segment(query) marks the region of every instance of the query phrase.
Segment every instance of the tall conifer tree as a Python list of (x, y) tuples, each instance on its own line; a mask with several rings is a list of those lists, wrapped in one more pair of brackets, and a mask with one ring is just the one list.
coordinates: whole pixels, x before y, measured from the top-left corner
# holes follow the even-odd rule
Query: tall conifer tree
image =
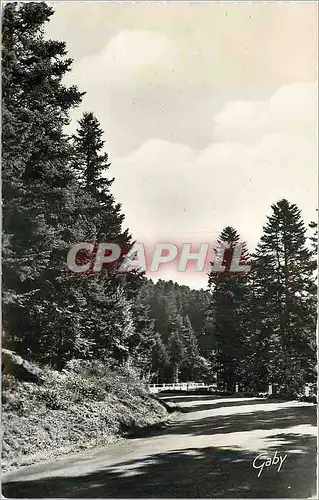
[[(76, 87), (65, 87), (62, 82), (63, 76), (70, 70), (72, 61), (67, 55), (64, 42), (44, 39), (44, 26), (53, 14), (53, 9), (45, 3), (21, 3), (7, 3), (3, 11), (3, 47), (2, 58), (3, 80), (2, 93), (3, 101), (3, 193), (4, 239), (3, 272), (5, 342), (17, 350), (27, 349), (33, 354), (43, 355), (47, 361), (52, 361), (61, 350), (62, 325), (68, 322), (69, 312), (65, 302), (65, 295), (63, 291), (64, 265), (66, 253), (70, 245), (81, 240), (81, 225), (74, 216), (80, 205), (76, 180), (68, 167), (70, 148), (62, 127), (69, 123), (69, 111), (80, 103), (82, 95)], [(69, 343), (77, 343), (77, 332), (71, 328)]]
[(257, 337), (262, 342), (265, 355), (260, 361), (264, 366), (263, 371), (267, 372), (268, 382), (277, 382), (285, 392), (295, 392), (301, 389), (304, 383), (314, 381), (316, 342), (315, 330), (316, 326), (316, 287), (314, 277), (316, 264), (311, 257), (311, 252), (306, 244), (306, 229), (299, 208), (285, 198), (272, 205), (272, 211), (264, 228), (262, 237), (255, 254), (253, 265), (254, 284), (253, 289), (253, 298), (255, 306), (255, 318), (259, 333)]
[(231, 272), (231, 265), (234, 253), (235, 247), (241, 244), (241, 264), (247, 264), (249, 258), (247, 249), (245, 243), (240, 240), (240, 236), (233, 227), (228, 226), (222, 232), (218, 240), (218, 244), (226, 247), (221, 264), (226, 267), (223, 273), (215, 272), (214, 267), (212, 267), (209, 277), (209, 285), (212, 295), (212, 301), (208, 312), (213, 311), (210, 321), (215, 346), (213, 355), (219, 382), (225, 385), (228, 390), (234, 390), (235, 383), (239, 381), (240, 371), (240, 366), (244, 355), (243, 350), (245, 332), (246, 304), (248, 289), (246, 275), (241, 275)]

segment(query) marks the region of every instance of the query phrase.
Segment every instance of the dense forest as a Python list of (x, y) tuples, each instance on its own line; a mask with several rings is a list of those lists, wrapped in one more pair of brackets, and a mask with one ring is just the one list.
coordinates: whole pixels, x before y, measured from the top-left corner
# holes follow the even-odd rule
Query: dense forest
[[(119, 365), (132, 366), (141, 379), (157, 383), (168, 381), (216, 381), (222, 387), (233, 391), (235, 382), (247, 390), (263, 391), (269, 382), (275, 382), (282, 391), (299, 392), (304, 384), (316, 381), (317, 223), (303, 220), (300, 209), (291, 201), (281, 199), (270, 207), (259, 244), (251, 256), (244, 247), (244, 252), (252, 267), (249, 274), (239, 276), (229, 272), (229, 256), (225, 255), (226, 272), (219, 274), (211, 272), (207, 278), (207, 290), (193, 290), (186, 286), (160, 280), (155, 284), (140, 272), (119, 273), (118, 264), (101, 272), (74, 275), (66, 267), (66, 257), (71, 246), (80, 242), (115, 242), (130, 248), (134, 242), (120, 205), (112, 193), (113, 179), (107, 175), (110, 163), (103, 138), (104, 132), (93, 111), (85, 112), (77, 125), (77, 132), (71, 136), (66, 132), (72, 110), (80, 105), (84, 92), (75, 86), (65, 87), (62, 77), (73, 68), (64, 42), (45, 39), (44, 27), (53, 14), (53, 8), (45, 3), (10, 3), (3, 8), (2, 101), (3, 258), (3, 346), (29, 359), (61, 371), (72, 359), (98, 360), (110, 366)], [(228, 243), (230, 255), (242, 239), (234, 227), (220, 228), (220, 242)]]

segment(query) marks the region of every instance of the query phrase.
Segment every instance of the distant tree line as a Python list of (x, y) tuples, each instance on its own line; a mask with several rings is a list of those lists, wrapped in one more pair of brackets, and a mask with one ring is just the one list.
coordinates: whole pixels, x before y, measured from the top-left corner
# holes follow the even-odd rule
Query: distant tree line
[(79, 242), (116, 242), (129, 249), (134, 243), (128, 229), (124, 228), (124, 213), (111, 192), (114, 179), (108, 177), (109, 161), (100, 124), (92, 112), (84, 112), (74, 135), (66, 134), (66, 127), (70, 122), (70, 112), (80, 104), (84, 94), (76, 86), (66, 87), (63, 83), (63, 76), (71, 70), (72, 60), (68, 56), (64, 42), (44, 39), (44, 27), (54, 12), (46, 3), (23, 3), (9, 2), (3, 9), (2, 93), (3, 271), (3, 345), (25, 356), (60, 370), (73, 358), (98, 359), (106, 363), (131, 365), (142, 376), (157, 382), (185, 380), (215, 381), (231, 391), (237, 382), (250, 390), (262, 390), (271, 380), (287, 391), (298, 391), (304, 382), (316, 380), (316, 278), (317, 224), (311, 222), (312, 236), (308, 237), (298, 206), (284, 199), (273, 205), (255, 253), (250, 256), (244, 243), (242, 260), (251, 262), (252, 268), (249, 274), (235, 275), (228, 270), (234, 246), (241, 241), (235, 228), (225, 227), (218, 241), (229, 244), (224, 256), (225, 274), (208, 273), (208, 290), (192, 290), (188, 287), (160, 280), (155, 284), (139, 272), (120, 273), (118, 265), (98, 273), (73, 274), (66, 268), (66, 256), (71, 246)]

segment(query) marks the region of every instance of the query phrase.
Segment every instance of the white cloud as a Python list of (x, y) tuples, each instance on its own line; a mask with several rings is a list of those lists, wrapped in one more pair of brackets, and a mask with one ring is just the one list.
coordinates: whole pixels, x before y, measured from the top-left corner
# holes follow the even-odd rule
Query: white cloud
[(120, 31), (117, 35), (110, 39), (106, 46), (98, 53), (83, 58), (73, 65), (71, 79), (81, 85), (81, 82), (91, 88), (92, 84), (95, 88), (105, 87), (109, 87), (115, 84), (122, 86), (128, 87), (141, 79), (141, 75), (151, 67), (156, 66), (158, 72), (161, 67), (165, 68), (174, 63), (178, 55), (178, 46), (164, 36), (158, 33), (150, 31), (134, 30), (125, 29)]
[(316, 78), (317, 44), (316, 5), (307, 3), (263, 3), (253, 5), (210, 3), (160, 3), (76, 3), (60, 2), (48, 30), (49, 37), (65, 40), (71, 56), (75, 58), (72, 70), (66, 77), (66, 84), (74, 84), (87, 93), (80, 108), (72, 115), (77, 119), (84, 110), (92, 110), (100, 121), (105, 134), (106, 145), (115, 178), (115, 194), (122, 203), (128, 226), (137, 237), (156, 241), (160, 239), (212, 240), (226, 224), (234, 224), (252, 246), (256, 244), (270, 204), (285, 196), (299, 205), (306, 221), (314, 217), (317, 202), (316, 181), (316, 86), (310, 83)]
[(165, 58), (170, 53), (171, 45), (170, 41), (165, 37), (159, 34), (146, 31), (137, 31), (123, 30), (115, 37), (110, 41), (106, 49), (106, 59), (122, 70), (129, 72), (134, 71), (161, 58)]
[(286, 129), (290, 135), (297, 133), (303, 135), (315, 130), (316, 124), (316, 84), (295, 83), (280, 87), (267, 101), (239, 101), (229, 102), (219, 114), (214, 119), (214, 127), (215, 138), (228, 141), (245, 140), (259, 140), (261, 136), (269, 134), (285, 134)]
[[(258, 240), (271, 204), (284, 196), (301, 207), (306, 224), (315, 217), (317, 202), (316, 175), (317, 168), (315, 126), (313, 110), (316, 106), (315, 86), (311, 84), (284, 85), (266, 102), (229, 102), (216, 118), (213, 136), (220, 138), (203, 150), (194, 150), (185, 145), (159, 140), (148, 141), (130, 155), (113, 162), (113, 169), (116, 179), (114, 188), (127, 216), (127, 222), (132, 231), (141, 239), (156, 241), (164, 238), (185, 241), (193, 235), (193, 241), (212, 241), (226, 224), (234, 225), (253, 248)], [(205, 286), (205, 277), (200, 282)]]
[(269, 104), (269, 113), (281, 123), (285, 122), (290, 126), (296, 123), (303, 125), (301, 126), (308, 125), (315, 126), (317, 115), (316, 97), (317, 97), (317, 84), (294, 83), (292, 84), (283, 86), (271, 97)]

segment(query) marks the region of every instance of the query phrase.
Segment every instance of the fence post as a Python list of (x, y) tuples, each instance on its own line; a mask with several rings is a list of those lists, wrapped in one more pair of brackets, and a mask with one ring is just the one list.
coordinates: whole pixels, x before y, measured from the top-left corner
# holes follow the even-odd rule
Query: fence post
[(269, 384), (268, 391), (268, 395), (272, 395), (273, 391), (273, 389), (272, 384)]

